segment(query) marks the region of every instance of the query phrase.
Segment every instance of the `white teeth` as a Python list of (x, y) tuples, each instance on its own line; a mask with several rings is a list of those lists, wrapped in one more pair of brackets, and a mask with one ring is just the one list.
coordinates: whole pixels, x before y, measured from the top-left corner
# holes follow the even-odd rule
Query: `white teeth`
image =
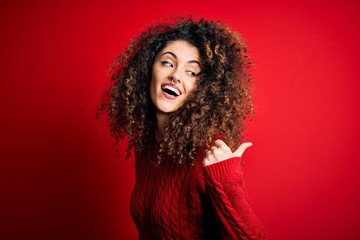
[(163, 89), (167, 89), (173, 92), (178, 96), (180, 95), (180, 93), (177, 89), (172, 87), (168, 85), (164, 85), (163, 88)]

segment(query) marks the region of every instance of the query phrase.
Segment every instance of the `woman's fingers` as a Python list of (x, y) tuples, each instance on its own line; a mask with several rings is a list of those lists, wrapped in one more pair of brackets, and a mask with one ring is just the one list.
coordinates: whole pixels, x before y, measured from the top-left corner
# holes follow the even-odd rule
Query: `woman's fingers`
[(206, 166), (207, 166), (216, 162), (216, 158), (215, 160), (214, 155), (212, 151), (208, 150), (206, 153), (205, 157), (203, 161), (203, 165)]
[(225, 142), (219, 139), (215, 141), (215, 145), (216, 147), (221, 148), (226, 151), (231, 151), (231, 150)]

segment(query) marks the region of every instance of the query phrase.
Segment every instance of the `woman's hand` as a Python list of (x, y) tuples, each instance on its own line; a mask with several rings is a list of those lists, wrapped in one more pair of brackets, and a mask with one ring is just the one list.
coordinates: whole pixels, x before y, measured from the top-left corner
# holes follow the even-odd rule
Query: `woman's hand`
[(244, 152), (248, 147), (252, 146), (252, 142), (246, 142), (241, 144), (238, 148), (238, 149), (233, 152), (231, 150), (224, 141), (220, 140), (216, 140), (215, 142), (215, 146), (212, 146), (211, 149), (206, 152), (206, 155), (203, 161), (203, 166), (208, 166), (212, 164), (217, 163), (230, 158), (237, 157), (241, 157)]

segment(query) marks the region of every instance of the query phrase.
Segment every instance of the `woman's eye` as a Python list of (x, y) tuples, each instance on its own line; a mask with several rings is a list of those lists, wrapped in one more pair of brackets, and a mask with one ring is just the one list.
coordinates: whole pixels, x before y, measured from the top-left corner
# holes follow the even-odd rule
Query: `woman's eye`
[(186, 71), (187, 75), (191, 77), (195, 77), (199, 74), (194, 73), (196, 72), (190, 71)]
[(173, 67), (172, 63), (171, 63), (167, 61), (161, 61), (161, 64), (165, 66), (172, 67)]

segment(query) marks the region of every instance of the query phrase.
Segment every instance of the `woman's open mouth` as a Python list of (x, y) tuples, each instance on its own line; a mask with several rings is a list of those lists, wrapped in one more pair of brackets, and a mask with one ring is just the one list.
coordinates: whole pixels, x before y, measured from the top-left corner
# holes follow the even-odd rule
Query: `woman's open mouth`
[(165, 84), (161, 86), (161, 88), (164, 96), (169, 99), (174, 99), (181, 95), (182, 94), (179, 88), (173, 85)]

